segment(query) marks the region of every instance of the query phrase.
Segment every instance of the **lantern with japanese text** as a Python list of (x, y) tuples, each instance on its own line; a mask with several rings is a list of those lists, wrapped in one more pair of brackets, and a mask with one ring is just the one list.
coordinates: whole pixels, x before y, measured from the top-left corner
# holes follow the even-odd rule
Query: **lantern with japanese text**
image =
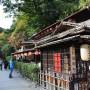
[(81, 60), (85, 61), (89, 61), (90, 59), (90, 45), (86, 44), (83, 44), (83, 46), (82, 44), (80, 48)]

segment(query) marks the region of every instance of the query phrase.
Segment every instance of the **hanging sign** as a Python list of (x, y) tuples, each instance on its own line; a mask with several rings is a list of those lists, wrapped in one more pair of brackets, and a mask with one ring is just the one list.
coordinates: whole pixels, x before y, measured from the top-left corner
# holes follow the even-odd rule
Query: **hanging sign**
[(61, 57), (60, 53), (55, 53), (53, 54), (54, 64), (54, 68), (55, 72), (61, 72)]

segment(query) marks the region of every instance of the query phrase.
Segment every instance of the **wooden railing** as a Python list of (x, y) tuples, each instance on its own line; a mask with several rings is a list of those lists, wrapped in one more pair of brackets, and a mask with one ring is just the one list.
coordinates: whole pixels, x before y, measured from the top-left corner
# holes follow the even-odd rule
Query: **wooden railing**
[(40, 71), (39, 76), (39, 85), (40, 85), (48, 90), (69, 90), (69, 74), (65, 75), (67, 74), (62, 74), (50, 71), (46, 72), (48, 71)]

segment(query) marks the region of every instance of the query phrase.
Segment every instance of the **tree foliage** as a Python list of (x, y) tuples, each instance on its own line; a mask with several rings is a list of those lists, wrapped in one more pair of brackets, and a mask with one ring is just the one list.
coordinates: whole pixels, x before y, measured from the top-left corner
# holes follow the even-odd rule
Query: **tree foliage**
[[(28, 14), (29, 18), (33, 21), (33, 26), (36, 27), (43, 28), (47, 26), (48, 25), (49, 25), (53, 23), (60, 18), (60, 20), (63, 16), (64, 17), (72, 12), (74, 11), (76, 10), (74, 9), (78, 9), (74, 7), (77, 7), (79, 4), (78, 0), (73, 1), (71, 0), (14, 0), (17, 2), (12, 2), (12, 0), (1, 0), (3, 1), (3, 5), (7, 7), (5, 8), (4, 8), (6, 12), (11, 12), (9, 13), (13, 12), (11, 13), (15, 12), (16, 14), (16, 10), (18, 12), (26, 12), (24, 13)], [(31, 22), (30, 23), (31, 25)]]
[(8, 44), (4, 44), (6, 45), (2, 46), (1, 50), (3, 53), (4, 57), (10, 56), (12, 52), (13, 53), (15, 51), (13, 47), (12, 47)]
[[(7, 39), (9, 36), (11, 31), (9, 30), (8, 30), (1, 28), (0, 33), (0, 57), (5, 59), (6, 56), (11, 55), (11, 53), (12, 53), (14, 49), (13, 48), (9, 43), (8, 45), (8, 40)], [(2, 56), (1, 54), (2, 52)]]
[(14, 15), (15, 20), (14, 21), (10, 31), (8, 35), (8, 42), (17, 49), (21, 41), (26, 40), (28, 40), (31, 36), (32, 34), (33, 36), (33, 33), (37, 32), (43, 28), (57, 21), (58, 20), (60, 20), (74, 12), (88, 5), (89, 5), (90, 1), (90, 0), (1, 0), (4, 7), (4, 11), (10, 13), (9, 15)]

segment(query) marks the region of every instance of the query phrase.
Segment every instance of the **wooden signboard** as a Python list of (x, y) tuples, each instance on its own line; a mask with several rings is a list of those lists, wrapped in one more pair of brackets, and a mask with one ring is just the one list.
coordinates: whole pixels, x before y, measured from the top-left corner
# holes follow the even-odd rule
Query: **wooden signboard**
[(53, 57), (54, 59), (54, 68), (55, 72), (61, 72), (61, 58), (60, 53), (54, 53)]

